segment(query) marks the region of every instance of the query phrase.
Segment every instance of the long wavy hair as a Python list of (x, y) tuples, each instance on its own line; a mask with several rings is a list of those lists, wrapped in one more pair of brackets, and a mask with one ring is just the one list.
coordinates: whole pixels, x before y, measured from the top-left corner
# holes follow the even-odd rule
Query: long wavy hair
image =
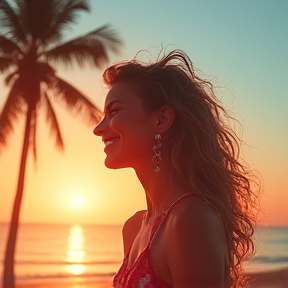
[(175, 50), (159, 58), (153, 63), (146, 64), (135, 59), (131, 61), (125, 61), (117, 63), (106, 69), (103, 75), (104, 83), (111, 87), (116, 81), (124, 81), (130, 84), (133, 90), (143, 101), (145, 108), (150, 111), (157, 111), (162, 105), (167, 104), (174, 108), (176, 116), (173, 124), (169, 132), (169, 152), (171, 164), (171, 179), (198, 193), (203, 198), (212, 204), (219, 212), (225, 225), (229, 254), (229, 275), (237, 287), (239, 283), (243, 284), (248, 283), (242, 268), (242, 262), (252, 257), (255, 252), (255, 246), (252, 237), (256, 224), (256, 214), (258, 210), (260, 185), (259, 178), (242, 163), (240, 155), (241, 140), (231, 128), (231, 120), (236, 121), (227, 112), (221, 103), (216, 97), (211, 81), (205, 80), (196, 75), (191, 60), (182, 50)]

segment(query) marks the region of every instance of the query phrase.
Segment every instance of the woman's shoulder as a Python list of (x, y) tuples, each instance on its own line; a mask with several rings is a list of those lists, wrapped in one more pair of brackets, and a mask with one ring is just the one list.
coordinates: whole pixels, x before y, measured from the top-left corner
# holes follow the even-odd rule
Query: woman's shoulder
[(136, 212), (135, 212), (131, 217), (126, 220), (123, 226), (122, 232), (123, 234), (130, 233), (128, 232), (132, 229), (133, 231), (134, 229), (139, 227), (139, 225), (141, 225), (143, 218), (143, 217), (146, 212), (146, 210), (141, 210)]
[[(225, 264), (228, 258), (227, 242), (225, 233), (224, 224), (220, 215), (212, 205), (199, 197), (190, 197), (174, 206), (169, 213), (164, 232), (166, 240), (165, 246), (166, 250), (167, 264), (171, 271), (173, 279), (185, 279), (186, 283), (193, 283), (195, 287), (210, 275), (210, 278), (205, 287), (221, 287), (210, 283), (220, 283), (225, 274)], [(180, 280), (179, 287), (183, 283)]]
[(205, 200), (201, 197), (194, 195), (193, 195), (185, 200), (178, 203), (175, 207), (171, 209), (169, 217), (170, 221), (175, 225), (199, 225), (215, 224), (215, 222), (219, 222), (219, 224), (223, 224), (220, 214), (217, 210), (212, 204)]
[[(214, 206), (202, 198), (197, 196), (192, 196), (174, 206), (169, 213), (165, 230), (169, 239), (180, 242), (184, 239), (179, 235), (185, 236), (185, 239), (190, 241), (190, 243), (200, 244), (199, 243), (207, 241), (206, 245), (210, 244), (207, 242), (213, 241), (214, 243), (218, 243), (219, 247), (225, 248), (227, 244), (224, 223), (220, 214)], [(171, 242), (172, 245), (176, 244)]]
[(122, 230), (124, 249), (124, 251), (125, 257), (129, 251), (132, 244), (141, 227), (142, 222), (144, 215), (146, 212), (146, 210), (142, 210), (138, 211), (133, 215), (131, 217), (127, 219), (123, 226)]

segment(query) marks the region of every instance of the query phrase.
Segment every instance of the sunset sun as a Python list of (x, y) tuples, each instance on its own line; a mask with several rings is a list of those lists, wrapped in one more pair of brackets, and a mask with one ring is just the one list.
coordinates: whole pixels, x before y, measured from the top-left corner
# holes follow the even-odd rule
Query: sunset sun
[(84, 205), (84, 201), (85, 203), (83, 196), (78, 194), (75, 194), (71, 199), (71, 205), (76, 209), (81, 209)]

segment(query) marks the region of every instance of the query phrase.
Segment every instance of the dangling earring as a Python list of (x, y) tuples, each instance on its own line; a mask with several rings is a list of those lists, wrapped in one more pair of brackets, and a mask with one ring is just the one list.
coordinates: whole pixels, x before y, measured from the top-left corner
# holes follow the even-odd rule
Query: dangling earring
[(154, 156), (152, 158), (152, 162), (153, 162), (155, 166), (154, 168), (155, 172), (159, 172), (160, 170), (160, 169), (159, 165), (162, 160), (161, 151), (161, 136), (160, 134), (156, 134), (154, 137), (156, 143), (153, 147)]

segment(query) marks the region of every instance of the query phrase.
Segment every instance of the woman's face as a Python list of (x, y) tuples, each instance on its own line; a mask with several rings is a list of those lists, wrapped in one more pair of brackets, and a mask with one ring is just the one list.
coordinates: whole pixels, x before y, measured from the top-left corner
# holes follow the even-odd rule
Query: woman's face
[(157, 123), (157, 113), (149, 112), (145, 111), (143, 107), (143, 101), (133, 92), (128, 83), (122, 82), (117, 82), (112, 87), (108, 93), (105, 101), (104, 118), (94, 129), (94, 134), (102, 137), (102, 140), (106, 146), (104, 150), (107, 156), (106, 155), (105, 163), (106, 167), (114, 169), (127, 167), (131, 167), (135, 168), (140, 167), (146, 167), (142, 165), (152, 165), (153, 147), (156, 123)]

